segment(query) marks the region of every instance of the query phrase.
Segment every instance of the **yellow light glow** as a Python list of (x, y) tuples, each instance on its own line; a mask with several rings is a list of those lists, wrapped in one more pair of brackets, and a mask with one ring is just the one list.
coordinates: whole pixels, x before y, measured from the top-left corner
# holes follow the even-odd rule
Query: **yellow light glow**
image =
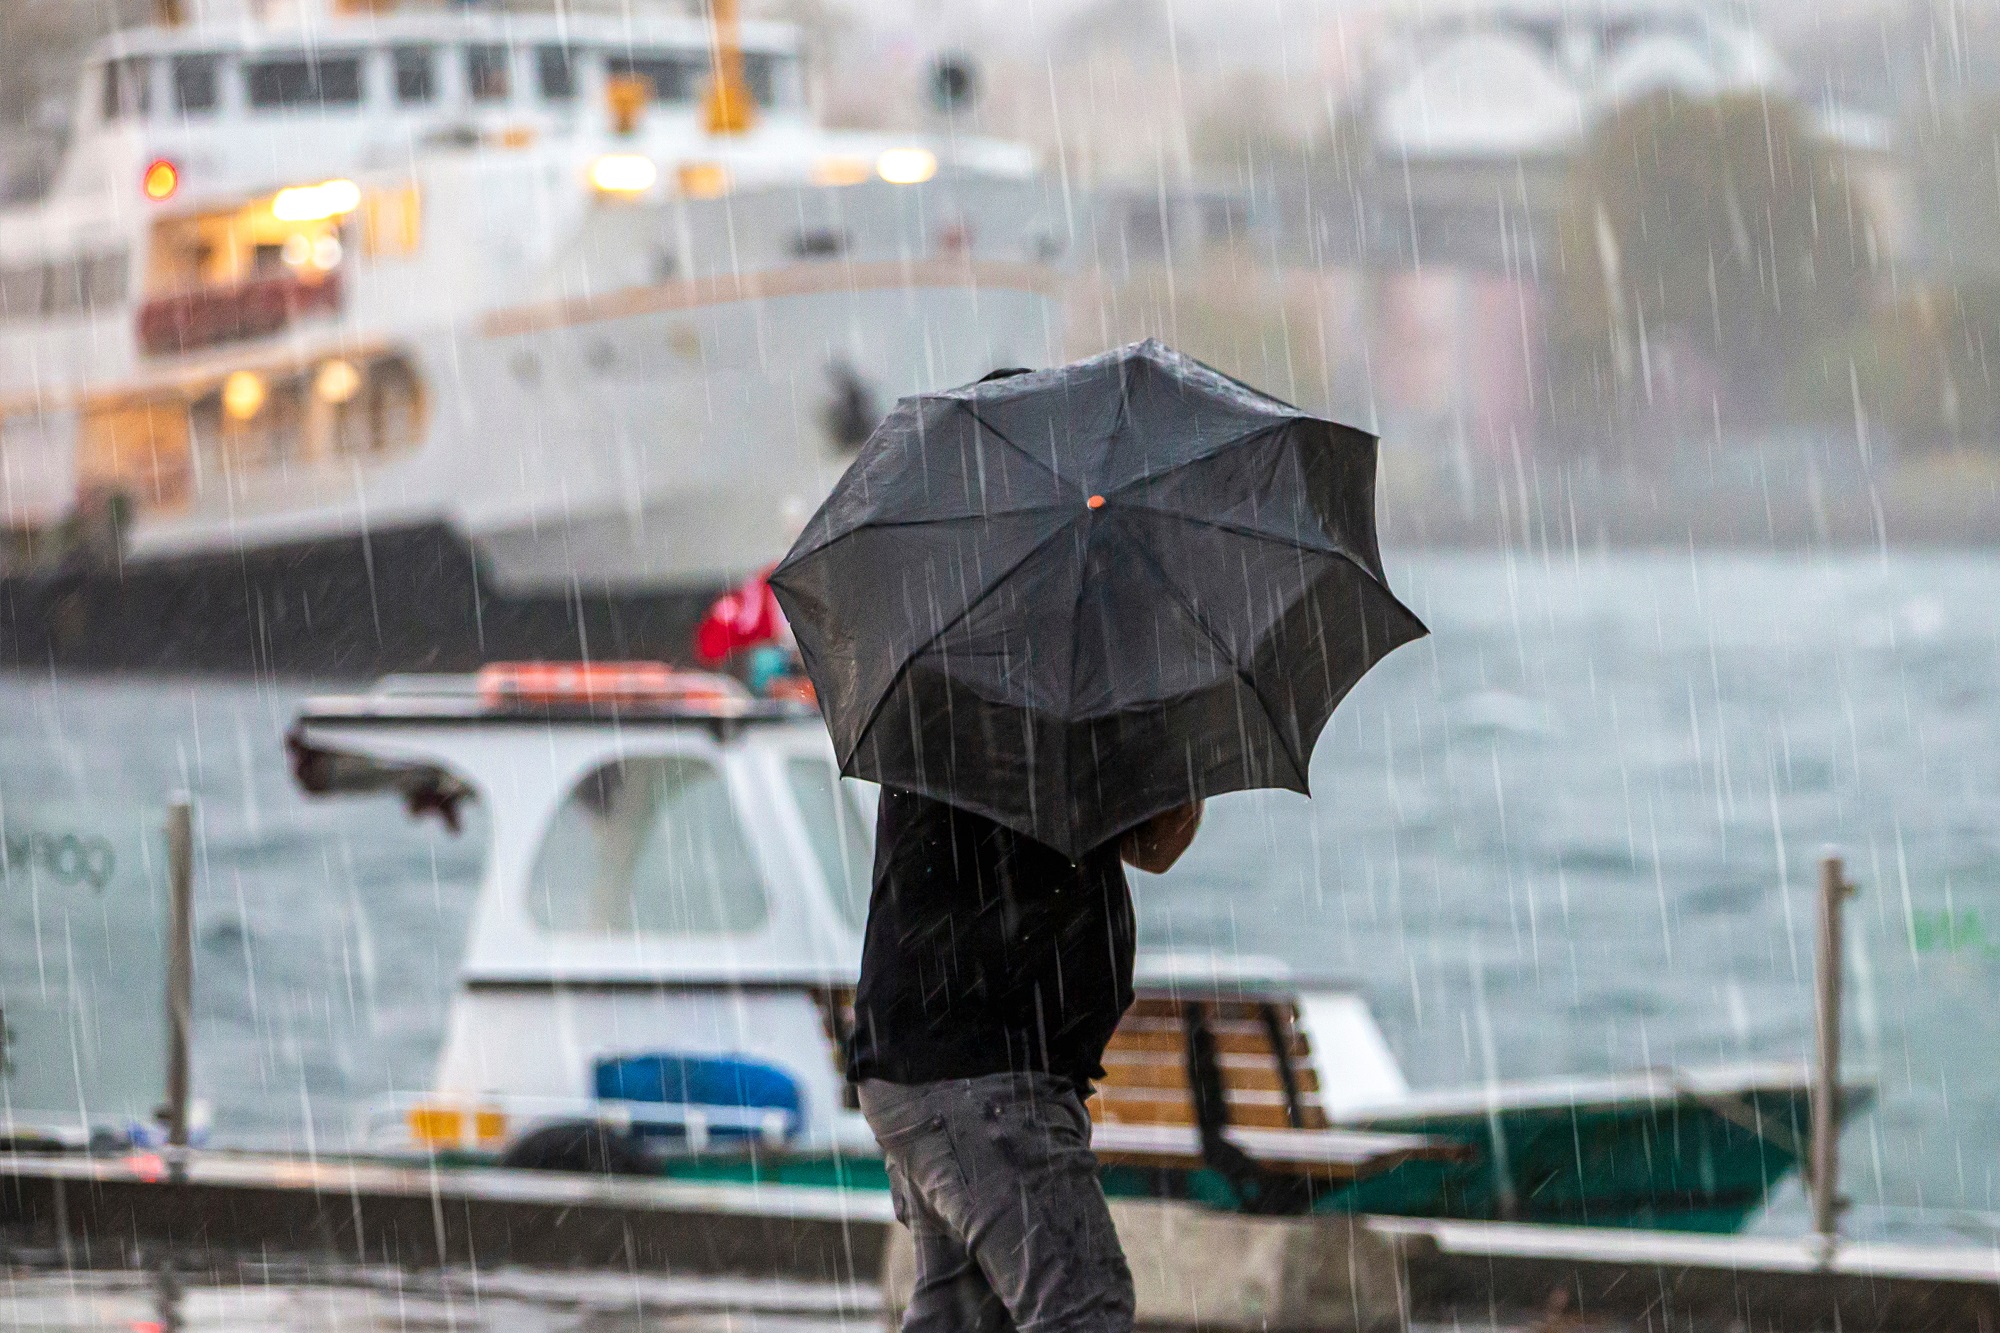
[(658, 180), (658, 169), (650, 158), (637, 154), (607, 154), (597, 159), (591, 169), (590, 175), (593, 186), (600, 192), (617, 195), (636, 195), (643, 194), (653, 189)]
[(460, 1146), (464, 1136), (464, 1115), (456, 1108), (419, 1105), (408, 1110), (407, 1121), (412, 1138), (421, 1145), (432, 1148)]
[(899, 148), (885, 151), (878, 158), (876, 170), (883, 180), (895, 184), (918, 184), (929, 180), (937, 173), (938, 163), (936, 156), (928, 150), (920, 148)]
[(324, 221), (344, 216), (359, 207), (362, 197), (359, 187), (353, 181), (337, 179), (316, 185), (292, 187), (279, 191), (272, 204), (274, 218), (282, 222), (311, 222)]
[(352, 400), (362, 387), (362, 376), (355, 366), (346, 360), (338, 359), (326, 362), (320, 369), (315, 380), (315, 394), (328, 404), (339, 405)]
[(814, 164), (811, 175), (814, 184), (824, 186), (844, 186), (863, 183), (872, 176), (871, 166), (865, 158), (839, 156), (820, 158)]
[(264, 380), (252, 371), (236, 371), (226, 378), (222, 392), (222, 402), (225, 410), (231, 418), (241, 421), (251, 420), (260, 412), (267, 398), (267, 390)]
[(681, 193), (692, 198), (717, 198), (726, 194), (731, 186), (728, 171), (722, 164), (709, 162), (684, 163), (678, 170), (678, 180)]
[(148, 198), (157, 202), (169, 199), (177, 192), (179, 184), (178, 168), (172, 161), (161, 159), (152, 163), (145, 172), (143, 182), (144, 192)]
[(282, 261), (292, 268), (302, 268), (311, 261), (313, 250), (312, 238), (304, 234), (294, 234), (286, 238), (280, 250)]
[(508, 1116), (498, 1109), (482, 1108), (474, 1111), (474, 1137), (484, 1146), (498, 1144), (508, 1136)]

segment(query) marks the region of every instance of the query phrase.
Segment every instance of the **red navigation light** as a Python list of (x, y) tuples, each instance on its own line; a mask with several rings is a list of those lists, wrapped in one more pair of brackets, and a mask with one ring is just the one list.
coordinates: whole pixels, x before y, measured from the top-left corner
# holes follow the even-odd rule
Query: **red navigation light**
[(135, 1178), (145, 1183), (156, 1183), (165, 1179), (168, 1173), (166, 1161), (159, 1153), (141, 1151), (129, 1154), (126, 1160), (127, 1167)]
[(159, 159), (150, 164), (144, 173), (143, 188), (147, 198), (156, 202), (162, 202), (172, 198), (179, 188), (180, 180), (178, 166), (169, 159)]
[(746, 693), (732, 678), (704, 673), (677, 671), (659, 662), (493, 663), (477, 673), (477, 688), (481, 703), (490, 709), (514, 706), (559, 706), (606, 707), (639, 704), (715, 705), (742, 701)]

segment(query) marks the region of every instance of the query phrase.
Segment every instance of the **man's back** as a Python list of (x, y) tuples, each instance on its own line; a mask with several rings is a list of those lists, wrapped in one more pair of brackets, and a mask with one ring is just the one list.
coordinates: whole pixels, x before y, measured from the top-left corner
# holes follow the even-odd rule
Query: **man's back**
[(1082, 1084), (1102, 1078), (1101, 1055), (1130, 1000), (1136, 932), (1132, 904), (1116, 843), (1097, 849), (1075, 864), (1053, 849), (985, 818), (913, 792), (884, 790), (878, 820), (876, 861), (852, 1044), (852, 1077), (910, 1084), (1020, 1072), (1050, 1073)]

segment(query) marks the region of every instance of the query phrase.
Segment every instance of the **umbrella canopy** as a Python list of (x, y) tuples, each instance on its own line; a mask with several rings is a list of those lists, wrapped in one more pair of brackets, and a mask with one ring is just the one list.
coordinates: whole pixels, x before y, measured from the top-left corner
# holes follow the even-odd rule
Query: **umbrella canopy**
[(1157, 813), (1198, 797), (1263, 786), (1306, 792), (1310, 751), (1336, 705), (1374, 662), (1427, 630), (1387, 589), (1374, 528), (1375, 437), (1311, 416), (1150, 340), (1084, 361), (903, 400), (875, 433), (769, 580), (797, 637), (845, 773), (928, 794), (990, 817), (1075, 857)]

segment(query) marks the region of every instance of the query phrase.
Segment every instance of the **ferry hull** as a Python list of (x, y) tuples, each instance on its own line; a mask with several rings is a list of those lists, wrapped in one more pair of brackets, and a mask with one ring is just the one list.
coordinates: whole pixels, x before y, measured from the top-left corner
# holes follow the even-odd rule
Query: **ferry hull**
[(683, 661), (690, 656), (693, 626), (724, 585), (719, 580), (650, 587), (573, 586), (569, 592), (504, 590), (473, 545), (440, 522), (344, 534), (311, 540), (0, 579), (0, 666), (22, 670), (89, 670), (274, 675), (338, 679), (368, 677), (394, 671), (462, 671), (498, 659), (644, 658)]

